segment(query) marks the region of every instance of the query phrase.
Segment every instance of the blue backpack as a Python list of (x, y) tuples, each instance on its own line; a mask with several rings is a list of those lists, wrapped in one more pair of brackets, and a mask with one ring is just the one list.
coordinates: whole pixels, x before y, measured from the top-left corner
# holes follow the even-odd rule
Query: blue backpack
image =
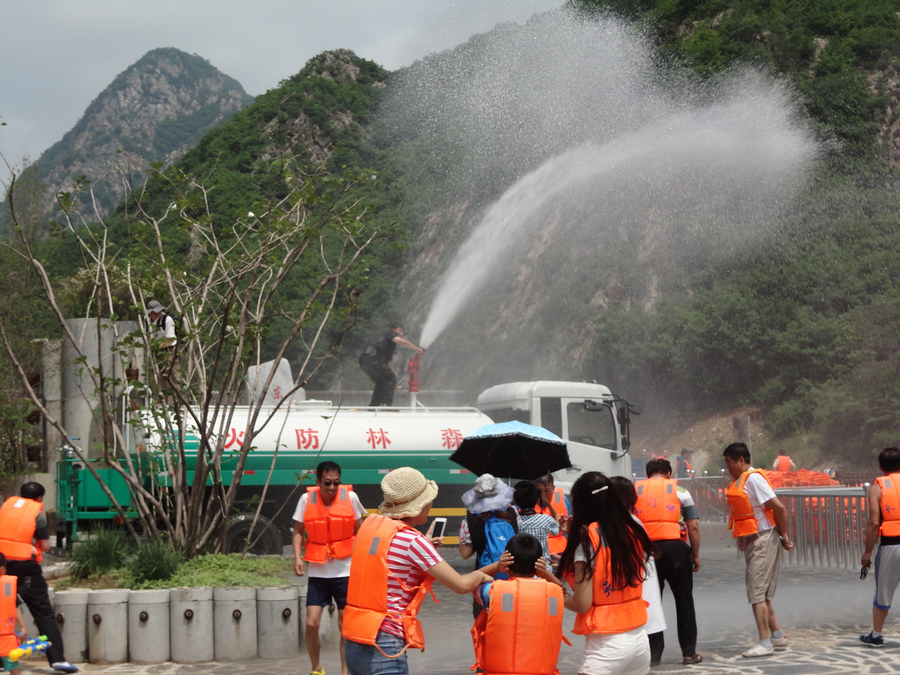
[(509, 541), (517, 532), (516, 524), (498, 514), (502, 514), (504, 512), (492, 512), (485, 518), (485, 514), (475, 515), (469, 514), (468, 518), (473, 544), (477, 552), (477, 568), (483, 567), (499, 560)]

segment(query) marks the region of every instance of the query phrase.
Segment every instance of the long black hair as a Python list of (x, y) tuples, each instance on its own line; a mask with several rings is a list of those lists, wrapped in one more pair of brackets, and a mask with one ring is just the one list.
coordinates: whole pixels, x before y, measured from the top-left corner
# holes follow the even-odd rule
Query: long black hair
[(589, 534), (591, 525), (597, 524), (601, 541), (609, 550), (611, 574), (610, 580), (615, 588), (636, 587), (641, 583), (645, 575), (645, 552), (649, 553), (653, 547), (642, 525), (633, 518), (614, 489), (609, 478), (600, 472), (587, 472), (578, 478), (572, 487), (571, 498), (573, 514), (567, 544), (559, 563), (559, 569), (565, 573), (573, 572), (576, 553), (580, 546), (587, 563), (584, 567), (586, 580), (593, 577), (597, 553)]

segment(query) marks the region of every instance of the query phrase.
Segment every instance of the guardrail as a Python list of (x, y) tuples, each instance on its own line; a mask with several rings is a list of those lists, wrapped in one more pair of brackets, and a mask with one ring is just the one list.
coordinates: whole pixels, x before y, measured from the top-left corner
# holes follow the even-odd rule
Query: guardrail
[[(846, 568), (858, 567), (864, 546), (866, 523), (868, 515), (867, 504), (868, 484), (860, 487), (830, 486), (816, 487), (776, 488), (775, 493), (787, 509), (790, 536), (794, 544), (793, 550), (782, 560), (789, 565)], [(730, 477), (714, 476), (679, 480), (679, 485), (689, 490), (698, 509), (701, 521), (710, 522), (725, 522), (729, 518), (724, 492), (730, 482)]]

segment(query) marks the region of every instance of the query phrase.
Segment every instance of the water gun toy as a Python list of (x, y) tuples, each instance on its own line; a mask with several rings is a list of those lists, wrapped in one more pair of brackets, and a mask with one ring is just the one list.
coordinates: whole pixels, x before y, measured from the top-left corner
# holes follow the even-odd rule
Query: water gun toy
[(9, 653), (8, 658), (13, 661), (17, 661), (34, 656), (36, 654), (43, 654), (51, 645), (46, 636), (41, 636), (36, 638), (28, 638)]

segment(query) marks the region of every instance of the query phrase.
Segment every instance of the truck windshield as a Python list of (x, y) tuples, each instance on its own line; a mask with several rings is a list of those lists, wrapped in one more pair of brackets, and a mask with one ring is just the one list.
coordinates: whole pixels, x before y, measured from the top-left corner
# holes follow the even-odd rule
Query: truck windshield
[(606, 405), (601, 405), (600, 409), (590, 410), (584, 403), (576, 402), (569, 402), (566, 407), (568, 434), (568, 440), (598, 447), (616, 449), (616, 427), (612, 409)]

